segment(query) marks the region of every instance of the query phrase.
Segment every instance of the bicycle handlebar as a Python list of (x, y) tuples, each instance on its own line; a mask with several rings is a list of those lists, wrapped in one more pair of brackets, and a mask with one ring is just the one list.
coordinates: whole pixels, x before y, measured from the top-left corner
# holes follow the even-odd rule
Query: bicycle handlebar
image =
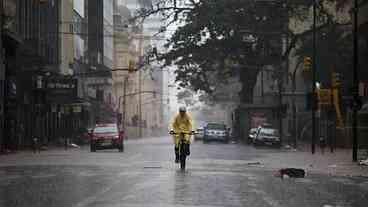
[(196, 133), (194, 131), (187, 133), (188, 132), (183, 132), (177, 133), (173, 132), (169, 132), (169, 134), (173, 135), (184, 134), (189, 135), (193, 135)]

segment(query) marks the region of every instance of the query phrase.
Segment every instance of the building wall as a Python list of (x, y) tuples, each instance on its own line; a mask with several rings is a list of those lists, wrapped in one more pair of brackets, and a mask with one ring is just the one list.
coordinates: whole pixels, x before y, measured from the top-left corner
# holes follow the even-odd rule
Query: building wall
[[(121, 68), (125, 69), (128, 68), (128, 61), (132, 58), (130, 52), (130, 42), (129, 38), (130, 34), (124, 26), (125, 19), (124, 16), (129, 16), (130, 12), (125, 6), (120, 6), (115, 8), (114, 15), (114, 37), (114, 68)], [(117, 108), (119, 109), (119, 113), (124, 114), (125, 109), (125, 120), (122, 126), (125, 126), (125, 133), (127, 137), (132, 137), (132, 130), (125, 125), (129, 125), (129, 120), (131, 120), (131, 110), (131, 106), (135, 104), (131, 102), (131, 97), (127, 97), (123, 95), (125, 95), (133, 93), (132, 88), (128, 86), (130, 86), (132, 75), (126, 71), (117, 71), (113, 72), (114, 92), (117, 99)], [(124, 108), (124, 100), (126, 104)], [(123, 93), (125, 89), (125, 94)]]
[[(162, 102), (163, 86), (162, 71), (157, 71), (151, 74), (151, 70), (154, 65), (150, 64), (151, 65), (145, 65), (144, 68), (137, 72), (129, 74), (128, 89), (126, 93), (137, 94), (127, 97), (126, 115), (127, 129), (127, 133), (129, 137), (138, 137), (140, 133), (139, 124), (142, 126), (142, 136), (150, 136), (158, 134), (158, 132), (163, 124), (162, 120), (163, 113)], [(128, 34), (128, 45), (124, 45), (118, 46), (120, 41), (114, 41), (116, 42), (115, 46), (123, 49), (115, 49), (116, 57), (118, 60), (114, 61), (118, 66), (127, 67), (130, 59), (138, 62), (140, 56), (145, 55), (149, 50), (149, 46), (153, 45), (151, 35), (155, 32), (152, 28), (152, 22), (141, 25), (136, 25), (137, 27), (142, 29), (142, 32), (132, 30)], [(134, 13), (139, 8), (146, 5), (137, 0), (131, 0), (127, 1), (120, 1), (122, 16), (126, 18), (129, 15), (126, 13)], [(123, 94), (123, 83), (123, 77), (117, 79), (119, 86), (116, 90), (118, 94)], [(141, 114), (142, 124), (137, 120)], [(149, 32), (145, 30), (150, 26), (151, 24)], [(160, 28), (156, 27), (156, 32)], [(153, 91), (157, 92), (155, 96)], [(127, 74), (123, 74), (124, 77)]]
[(73, 26), (74, 36), (73, 34), (74, 40), (74, 51), (73, 55), (75, 60), (85, 63), (86, 49), (87, 51), (86, 43), (87, 39), (88, 39), (86, 35), (84, 35), (86, 26), (88, 22), (86, 17), (85, 6), (85, 0), (73, 0), (74, 4), (73, 9), (73, 21), (74, 25)]
[(60, 1), (60, 21), (59, 25), (60, 35), (59, 33), (60, 41), (60, 72), (63, 74), (71, 74), (71, 65), (74, 61), (74, 36), (71, 34), (67, 34), (69, 33), (73, 33), (73, 13), (74, 15), (73, 9), (74, 5), (73, 4), (73, 0), (63, 0), (65, 1)]
[(103, 64), (103, 51), (102, 51), (104, 47), (103, 44), (103, 10), (103, 1), (99, 0), (91, 0), (89, 1), (88, 2), (88, 23), (89, 21), (88, 28), (88, 60), (89, 64), (96, 66), (102, 64)]
[(101, 122), (109, 122), (116, 121), (116, 98), (113, 89), (112, 73), (107, 71), (113, 70), (113, 45), (114, 41), (113, 32), (113, 12), (114, 4), (113, 0), (90, 0), (85, 3), (87, 8), (88, 25), (88, 29), (87, 47), (87, 72), (94, 72), (103, 70), (108, 72), (101, 74), (96, 74), (94, 78), (89, 78), (87, 85), (88, 90), (96, 94), (95, 105), (96, 110), (95, 111), (97, 118)]
[(114, 30), (113, 28), (114, 24), (114, 0), (103, 0), (103, 32), (104, 36), (103, 41), (103, 62), (106, 67), (111, 68), (113, 67), (114, 45), (114, 40), (113, 36)]

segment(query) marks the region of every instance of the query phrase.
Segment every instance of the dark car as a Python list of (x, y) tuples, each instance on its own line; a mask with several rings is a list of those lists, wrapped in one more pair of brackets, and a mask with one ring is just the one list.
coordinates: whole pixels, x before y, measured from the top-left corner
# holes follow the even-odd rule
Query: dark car
[(220, 141), (226, 143), (230, 142), (229, 141), (229, 132), (225, 124), (215, 123), (208, 123), (204, 129), (204, 131), (203, 142), (205, 143), (211, 141)]
[(121, 131), (119, 131), (117, 124), (99, 124), (94, 128), (90, 135), (91, 139), (90, 148), (91, 148), (91, 152), (95, 152), (96, 150), (103, 149), (117, 149), (121, 152), (123, 152), (124, 148), (123, 137), (124, 139), (124, 133)]
[(261, 127), (258, 131), (256, 136), (254, 140), (253, 139), (253, 143), (255, 146), (264, 145), (280, 147), (281, 142), (280, 141), (280, 137), (279, 132), (277, 129), (269, 128), (265, 128)]

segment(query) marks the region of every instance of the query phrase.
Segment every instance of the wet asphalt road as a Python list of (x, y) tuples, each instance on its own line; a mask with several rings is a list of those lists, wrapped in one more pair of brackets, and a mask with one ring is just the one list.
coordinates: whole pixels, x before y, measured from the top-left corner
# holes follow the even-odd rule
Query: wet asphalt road
[(368, 179), (357, 177), (337, 177), (319, 174), (312, 174), (302, 179), (288, 179), (282, 180), (273, 176), (274, 172), (268, 169), (250, 165), (252, 160), (263, 156), (268, 152), (278, 152), (274, 149), (257, 149), (247, 146), (232, 144), (204, 144), (197, 142), (192, 145), (192, 154), (188, 161), (188, 169), (182, 173), (173, 162), (173, 147), (169, 138), (149, 138), (138, 140), (129, 140), (126, 144), (126, 152), (120, 153), (115, 150), (100, 151), (96, 153), (90, 153), (87, 148), (69, 150), (68, 152), (60, 151), (45, 152), (38, 154), (25, 153), (10, 157), (0, 157), (0, 207), (99, 207), (112, 207), (125, 206), (129, 207), (144, 206), (152, 207), (161, 206), (201, 206), (205, 207), (210, 206), (245, 206), (254, 207), (267, 206), (271, 207), (320, 206), (337, 206), (341, 207), (356, 206), (366, 207), (368, 203)]

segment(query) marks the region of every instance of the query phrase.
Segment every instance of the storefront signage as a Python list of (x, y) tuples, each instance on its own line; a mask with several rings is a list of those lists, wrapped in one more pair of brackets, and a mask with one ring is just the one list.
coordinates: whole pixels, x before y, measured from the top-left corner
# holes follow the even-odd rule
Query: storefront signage
[(50, 89), (73, 89), (77, 87), (77, 80), (75, 79), (49, 79), (47, 82), (47, 88)]
[(51, 102), (52, 103), (68, 103), (72, 102), (76, 97), (77, 99), (78, 88), (78, 84), (77, 79), (63, 78), (53, 78), (51, 79), (47, 79), (46, 86), (46, 91), (47, 101)]

